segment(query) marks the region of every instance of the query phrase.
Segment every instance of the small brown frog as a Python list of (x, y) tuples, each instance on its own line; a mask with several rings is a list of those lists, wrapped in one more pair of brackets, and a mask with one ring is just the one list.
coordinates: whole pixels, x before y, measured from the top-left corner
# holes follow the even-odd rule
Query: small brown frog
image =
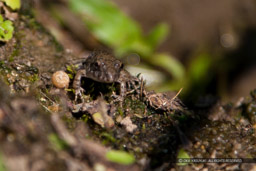
[(120, 95), (118, 98), (122, 103), (123, 99), (126, 95), (127, 89), (127, 85), (130, 90), (132, 84), (134, 89), (138, 89), (136, 87), (136, 83), (138, 83), (139, 79), (131, 75), (130, 74), (129, 72), (124, 69), (123, 64), (120, 60), (116, 59), (113, 55), (107, 52), (104, 52), (100, 51), (98, 52), (94, 52), (87, 57), (78, 71), (74, 79), (73, 83), (73, 87), (75, 90), (75, 100), (77, 100), (77, 96), (81, 96), (84, 91), (84, 90), (81, 86), (81, 81), (82, 77), (90, 78), (91, 79), (98, 82), (107, 83), (116, 83), (114, 82), (120, 83)]

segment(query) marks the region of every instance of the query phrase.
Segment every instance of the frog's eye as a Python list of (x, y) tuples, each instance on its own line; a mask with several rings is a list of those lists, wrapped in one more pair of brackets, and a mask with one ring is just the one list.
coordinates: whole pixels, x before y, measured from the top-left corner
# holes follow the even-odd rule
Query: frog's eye
[(114, 66), (116, 69), (120, 68), (120, 64), (119, 63), (115, 63)]

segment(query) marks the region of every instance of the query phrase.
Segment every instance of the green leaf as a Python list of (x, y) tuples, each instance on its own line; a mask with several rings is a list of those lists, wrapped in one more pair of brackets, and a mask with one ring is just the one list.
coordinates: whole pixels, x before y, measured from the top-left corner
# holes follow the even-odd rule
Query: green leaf
[(146, 58), (149, 56), (151, 56), (153, 52), (153, 49), (142, 39), (139, 39), (135, 40), (131, 42), (126, 42), (121, 46), (116, 49), (116, 53), (118, 56), (122, 56), (124, 54), (128, 52), (135, 52), (141, 55), (141, 57)]
[(19, 9), (21, 5), (20, 0), (3, 0), (6, 4), (8, 6), (13, 10)]
[(13, 23), (11, 21), (7, 20), (3, 21), (3, 18), (0, 14), (0, 41), (7, 41), (11, 39), (13, 35), (13, 29), (14, 31)]
[[(187, 152), (183, 149), (180, 149), (178, 153), (178, 154), (177, 158), (180, 159), (190, 159), (190, 157)], [(181, 162), (176, 165), (183, 166), (189, 164), (187, 163), (183, 163)]]
[(139, 24), (120, 10), (117, 6), (109, 1), (105, 0), (70, 0), (69, 4), (72, 10), (79, 15), (80, 15), (92, 33), (102, 42), (115, 49), (116, 54), (122, 55), (128, 52), (134, 52), (139, 53), (143, 57), (151, 56), (156, 47), (164, 38), (167, 35), (168, 27), (166, 24), (160, 24), (154, 28), (151, 32), (147, 37), (143, 36), (142, 30)]
[(114, 47), (119, 47), (123, 44), (127, 42), (131, 42), (138, 38), (141, 34), (141, 30), (137, 23), (132, 20), (128, 17), (121, 11), (112, 3), (108, 1), (102, 0), (70, 0), (70, 5), (73, 11), (81, 15), (84, 21), (88, 26), (89, 28), (96, 36), (99, 39), (103, 42)]
[(192, 60), (189, 67), (189, 72), (188, 72), (190, 76), (188, 77), (192, 79), (192, 81), (196, 82), (200, 81), (210, 73), (208, 72), (211, 66), (212, 60), (212, 58), (206, 53), (202, 53), (204, 54), (201, 54)]
[(155, 49), (164, 39), (167, 36), (169, 28), (167, 24), (166, 23), (162, 23), (158, 25), (154, 28), (153, 29), (147, 37), (146, 39), (147, 43), (151, 46), (151, 48)]
[(135, 159), (133, 155), (123, 151), (113, 150), (111, 150), (107, 152), (106, 157), (108, 160), (113, 162), (125, 165), (129, 165), (134, 163), (135, 161)]
[(183, 80), (185, 76), (185, 69), (183, 65), (177, 60), (173, 57), (167, 54), (155, 54), (151, 59), (150, 57), (150, 62), (153, 64), (162, 68), (169, 72), (175, 79), (179, 80)]

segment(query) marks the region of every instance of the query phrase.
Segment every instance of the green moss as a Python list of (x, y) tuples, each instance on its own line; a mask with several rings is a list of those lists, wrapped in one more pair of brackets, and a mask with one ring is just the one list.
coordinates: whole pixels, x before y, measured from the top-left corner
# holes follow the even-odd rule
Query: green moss
[(102, 140), (103, 144), (116, 143), (117, 141), (111, 133), (106, 132), (102, 132), (99, 137), (102, 138), (103, 142)]
[(82, 119), (86, 124), (90, 118), (89, 115), (85, 114), (81, 117), (81, 121)]
[(14, 49), (9, 57), (8, 61), (9, 59), (9, 62), (13, 62), (15, 58), (15, 57), (19, 56), (20, 52), (19, 54), (19, 50), (21, 47), (19, 46), (22, 46), (18, 43), (17, 42), (14, 46)]
[(34, 74), (30, 76), (29, 75), (28, 80), (32, 83), (33, 83), (39, 80), (39, 78), (38, 74)]

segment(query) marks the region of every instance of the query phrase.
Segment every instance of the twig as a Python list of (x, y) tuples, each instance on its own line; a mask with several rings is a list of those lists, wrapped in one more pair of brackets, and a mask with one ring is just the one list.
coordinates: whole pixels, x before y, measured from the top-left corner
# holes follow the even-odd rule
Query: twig
[(177, 99), (177, 97), (181, 92), (183, 89), (182, 87), (175, 96), (171, 99), (173, 101), (176, 97)]

